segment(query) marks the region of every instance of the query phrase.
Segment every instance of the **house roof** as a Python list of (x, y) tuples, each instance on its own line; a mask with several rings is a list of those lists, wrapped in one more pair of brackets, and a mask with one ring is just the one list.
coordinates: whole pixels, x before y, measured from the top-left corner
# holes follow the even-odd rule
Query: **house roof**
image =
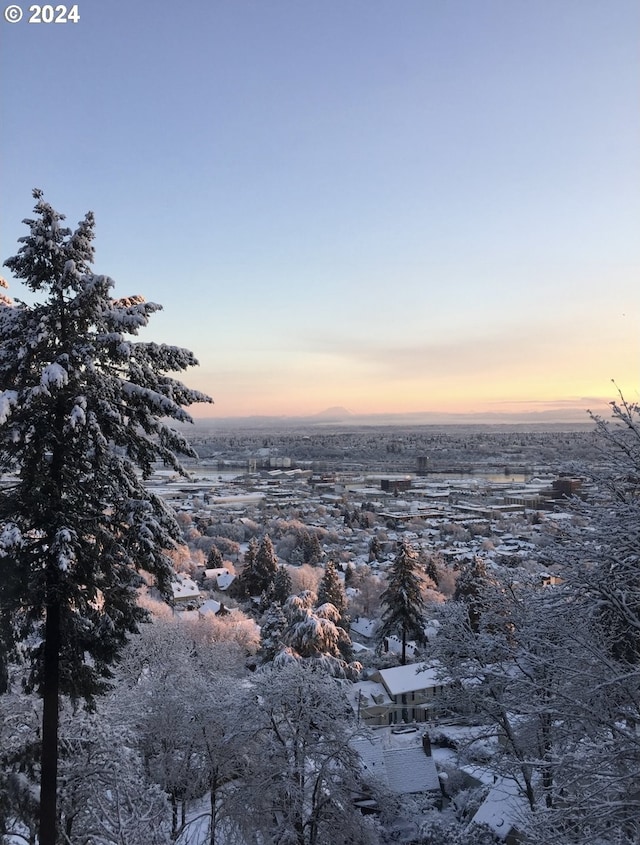
[(426, 755), (421, 745), (384, 748), (380, 737), (363, 737), (352, 740), (352, 747), (359, 753), (364, 771), (383, 781), (393, 793), (406, 794), (440, 790), (438, 775), (433, 757)]
[(199, 609), (200, 615), (211, 614), (217, 614), (221, 607), (220, 603), (212, 599), (209, 599), (204, 602)]
[(225, 567), (217, 567), (215, 568), (211, 568), (205, 569), (205, 577), (209, 579), (213, 579), (218, 577), (221, 575), (229, 575), (229, 570)]
[(350, 622), (350, 627), (351, 631), (360, 635), (366, 638), (372, 637), (378, 625), (378, 621), (369, 619), (365, 617), (358, 617)]
[[(393, 634), (388, 636), (384, 637), (385, 651), (401, 656), (403, 647), (401, 638)], [(405, 642), (405, 652), (408, 657), (413, 658), (416, 652), (416, 645), (415, 641), (411, 640)]]
[(514, 780), (500, 777), (496, 781), (485, 799), (473, 817), (472, 822), (478, 824), (486, 824), (501, 839), (505, 839), (513, 828), (517, 827), (517, 822), (526, 811), (526, 801)]
[(432, 791), (439, 791), (440, 787), (438, 775), (433, 757), (427, 755), (419, 745), (405, 748), (392, 748), (383, 750), (384, 760), (390, 789), (394, 792), (403, 794), (410, 793)]
[(424, 667), (424, 664), (410, 664), (408, 665), (379, 670), (379, 674), (382, 682), (392, 696), (442, 685), (443, 681), (438, 677), (440, 669), (436, 666)]
[(172, 593), (175, 600), (187, 600), (197, 598), (200, 593), (199, 589), (196, 583), (185, 574), (178, 574), (176, 577), (177, 580), (171, 582)]
[(388, 782), (387, 778), (382, 745), (379, 738), (359, 737), (351, 740), (350, 744), (357, 752), (361, 760), (363, 770), (368, 774), (381, 779), (384, 783)]
[(356, 713), (360, 707), (386, 706), (390, 705), (391, 701), (386, 690), (382, 684), (372, 681), (360, 681), (352, 684), (347, 688), (347, 695)]
[(236, 577), (235, 575), (227, 572), (227, 573), (217, 575), (217, 585), (218, 589), (222, 591), (226, 591)]

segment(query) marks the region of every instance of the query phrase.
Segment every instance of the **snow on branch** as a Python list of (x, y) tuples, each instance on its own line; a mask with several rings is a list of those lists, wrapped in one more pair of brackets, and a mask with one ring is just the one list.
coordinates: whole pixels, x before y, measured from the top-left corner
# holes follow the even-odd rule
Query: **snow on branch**
[[(14, 304), (11, 298), (4, 294), (0, 290), (0, 305), (11, 307)], [(8, 284), (4, 278), (0, 277), (0, 288), (8, 289)]]
[(41, 376), (41, 386), (48, 392), (49, 387), (53, 386), (55, 388), (60, 389), (68, 384), (69, 376), (66, 369), (56, 362), (46, 366), (43, 370)]
[(17, 406), (18, 402), (18, 393), (13, 390), (8, 390), (0, 392), (0, 425), (5, 424), (10, 415), (13, 408)]
[(76, 533), (67, 528), (63, 528), (58, 530), (55, 536), (52, 548), (58, 567), (62, 572), (67, 572), (75, 561), (76, 557), (74, 547), (74, 543), (77, 539)]
[(9, 553), (22, 545), (23, 538), (20, 529), (15, 523), (10, 522), (5, 525), (3, 530), (0, 534), (0, 557), (6, 557)]

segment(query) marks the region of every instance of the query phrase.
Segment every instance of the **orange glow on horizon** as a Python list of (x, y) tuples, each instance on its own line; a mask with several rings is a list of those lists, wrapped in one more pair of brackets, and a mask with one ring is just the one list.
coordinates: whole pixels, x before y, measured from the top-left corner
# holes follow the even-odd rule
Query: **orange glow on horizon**
[(213, 397), (214, 403), (193, 406), (190, 411), (194, 419), (261, 416), (278, 417), (301, 417), (318, 415), (330, 408), (343, 408), (354, 416), (385, 414), (530, 414), (538, 412), (565, 418), (570, 412), (578, 419), (589, 410), (606, 415), (608, 402), (618, 398), (618, 386), (629, 401), (638, 401), (637, 380), (633, 377), (617, 380), (615, 384), (609, 379), (597, 380), (577, 378), (569, 384), (560, 372), (550, 376), (550, 369), (531, 378), (485, 378), (452, 380), (413, 376), (404, 380), (376, 379), (369, 377), (353, 378), (347, 383), (321, 369), (311, 377), (298, 372), (281, 372), (252, 379), (240, 372), (236, 378), (230, 372), (219, 378), (213, 373), (192, 372), (193, 377), (184, 379), (190, 386), (201, 390)]
[(387, 401), (376, 404), (355, 404), (348, 399), (304, 401), (298, 401), (294, 398), (280, 402), (271, 402), (253, 406), (241, 400), (216, 402), (212, 405), (204, 404), (193, 406), (189, 411), (193, 419), (252, 417), (309, 417), (318, 415), (331, 408), (343, 408), (353, 416), (361, 416), (395, 414), (402, 415), (423, 414), (486, 415), (498, 414), (519, 415), (543, 413), (551, 417), (555, 412), (560, 420), (569, 414), (579, 421), (583, 414), (586, 423), (588, 410), (601, 414), (605, 413), (609, 402), (617, 398), (613, 390), (610, 396), (572, 397), (547, 397), (538, 399), (510, 397), (506, 399), (453, 400), (449, 399), (421, 403), (405, 401), (396, 402)]

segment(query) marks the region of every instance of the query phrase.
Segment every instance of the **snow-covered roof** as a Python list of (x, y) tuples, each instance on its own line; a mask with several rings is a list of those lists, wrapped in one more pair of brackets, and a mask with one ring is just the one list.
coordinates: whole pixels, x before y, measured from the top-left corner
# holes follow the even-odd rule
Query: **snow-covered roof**
[(386, 783), (391, 791), (398, 794), (420, 793), (430, 791), (439, 791), (440, 787), (437, 770), (433, 758), (425, 753), (421, 745), (390, 748), (383, 748), (380, 737), (365, 737), (352, 740), (351, 744), (360, 756), (364, 770)]
[(517, 785), (514, 780), (501, 777), (497, 779), (486, 798), (477, 811), (472, 820), (475, 824), (486, 824), (501, 839), (505, 839), (511, 830), (516, 827), (518, 821), (526, 811), (527, 804)]
[(392, 696), (443, 685), (443, 680), (439, 678), (439, 667), (433, 666), (425, 668), (423, 664), (410, 664), (402, 666), (379, 670), (379, 674), (382, 682)]
[(200, 593), (198, 586), (194, 581), (185, 574), (178, 574), (175, 581), (172, 581), (171, 586), (173, 594), (174, 600), (179, 601), (183, 601), (197, 598)]
[(371, 707), (372, 706), (388, 706), (392, 703), (384, 686), (374, 681), (360, 681), (352, 684), (347, 690), (347, 695), (356, 713), (357, 713), (359, 706)]
[(421, 746), (413, 746), (404, 748), (394, 748), (384, 749), (383, 753), (389, 786), (392, 791), (400, 794), (433, 791), (439, 791), (440, 787), (438, 775), (433, 757), (426, 754)]
[(350, 744), (357, 752), (362, 762), (363, 769), (367, 774), (372, 775), (387, 783), (387, 779), (382, 744), (379, 738), (375, 737), (358, 737), (351, 740)]
[(218, 567), (216, 568), (210, 568), (205, 570), (205, 577), (210, 580), (215, 580), (218, 589), (225, 592), (228, 588), (235, 579), (235, 575), (229, 572), (228, 568), (224, 567)]
[(236, 577), (235, 575), (228, 572), (217, 575), (216, 581), (218, 589), (222, 591), (227, 590)]
[(365, 617), (358, 617), (350, 622), (350, 631), (361, 636), (368, 638), (372, 637), (378, 624), (377, 620), (372, 620)]
[[(401, 655), (403, 648), (401, 638), (395, 635), (390, 635), (384, 638), (385, 650), (392, 653), (392, 654)], [(416, 650), (416, 643), (413, 641), (407, 641), (405, 644), (405, 654), (411, 658), (414, 657)]]
[(225, 574), (229, 574), (229, 570), (224, 567), (213, 568), (205, 569), (205, 577), (209, 579), (213, 579)]

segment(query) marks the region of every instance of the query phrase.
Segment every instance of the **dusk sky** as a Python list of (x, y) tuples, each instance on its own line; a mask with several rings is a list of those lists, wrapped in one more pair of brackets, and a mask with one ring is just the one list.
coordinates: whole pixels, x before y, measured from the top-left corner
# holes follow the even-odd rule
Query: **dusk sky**
[[(186, 382), (211, 394), (217, 404), (195, 411), (218, 416), (313, 414), (335, 405), (356, 413), (461, 412), (597, 409), (615, 396), (613, 378), (631, 402), (639, 399), (640, 347), (640, 4), (634, 0), (193, 0), (188, 2), (80, 0), (78, 24), (28, 24), (29, 3), (19, 24), (0, 22), (2, 215), (0, 233), (2, 261), (16, 252), (37, 186), (74, 227), (89, 209), (96, 213), (96, 271), (114, 277), (116, 296), (138, 293), (165, 306), (142, 337), (191, 348), (202, 366), (183, 375)], [(16, 282), (9, 293), (25, 295)]]

